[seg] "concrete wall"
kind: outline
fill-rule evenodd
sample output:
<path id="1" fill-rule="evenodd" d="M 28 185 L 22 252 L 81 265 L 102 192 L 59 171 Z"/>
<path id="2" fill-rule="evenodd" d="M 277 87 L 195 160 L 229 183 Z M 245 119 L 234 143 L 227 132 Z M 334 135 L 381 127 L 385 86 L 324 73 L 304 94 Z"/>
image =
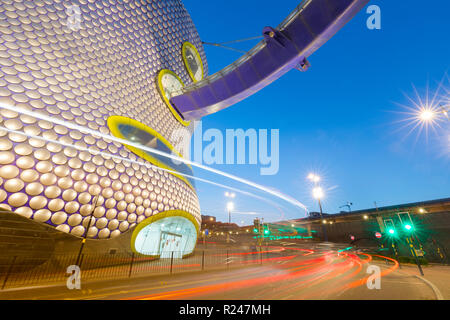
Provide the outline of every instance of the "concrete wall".
<path id="1" fill-rule="evenodd" d="M 393 243 L 398 248 L 400 256 L 413 256 L 407 238 L 410 235 L 403 231 L 400 221 L 395 213 L 388 214 L 370 215 L 368 219 L 364 219 L 363 215 L 341 219 L 334 219 L 327 217 L 326 221 L 333 221 L 333 223 L 322 224 L 320 219 L 312 221 L 305 224 L 310 226 L 312 230 L 317 230 L 316 238 L 324 239 L 323 228 L 326 228 L 328 241 L 333 242 L 348 243 L 358 247 L 389 248 L 386 254 L 394 254 L 391 248 Z M 414 235 L 417 240 L 413 240 L 416 249 L 422 247 L 425 252 L 424 258 L 431 262 L 444 263 L 450 264 L 449 253 L 450 255 L 450 209 L 445 211 L 422 214 L 410 214 L 414 225 Z M 390 218 L 394 221 L 397 237 L 390 237 L 384 229 L 382 220 Z M 375 232 L 381 232 L 383 235 L 381 239 L 375 238 Z M 353 242 L 351 239 L 352 235 L 356 238 Z"/>

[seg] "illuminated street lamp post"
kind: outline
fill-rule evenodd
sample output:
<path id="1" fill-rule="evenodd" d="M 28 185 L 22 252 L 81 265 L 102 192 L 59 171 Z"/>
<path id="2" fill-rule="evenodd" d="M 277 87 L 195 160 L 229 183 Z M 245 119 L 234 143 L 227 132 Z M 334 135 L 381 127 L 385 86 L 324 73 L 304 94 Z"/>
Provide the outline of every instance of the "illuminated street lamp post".
<path id="1" fill-rule="evenodd" d="M 231 216 L 230 211 L 234 209 L 234 204 L 232 202 L 228 202 L 227 204 L 227 208 L 229 217 L 229 223 L 231 223 Z M 235 198 L 235 193 L 226 191 L 225 194 L 226 197 L 231 199 Z"/>
<path id="2" fill-rule="evenodd" d="M 321 199 L 324 195 L 323 189 L 319 186 L 315 186 L 317 187 L 313 188 L 313 197 L 318 200 L 319 207 L 320 211 L 320 217 L 323 222 L 323 215 L 321 203 Z M 323 225 L 324 241 L 327 242 L 328 240 L 327 235 L 326 226 L 324 226 L 325 223 L 321 224 Z"/>
<path id="3" fill-rule="evenodd" d="M 319 178 L 321 177 L 313 173 L 310 173 L 307 178 L 311 181 L 314 182 L 315 186 L 317 186 L 317 185 L 321 178 Z"/>
<path id="4" fill-rule="evenodd" d="M 347 200 L 347 204 L 340 206 L 339 208 L 347 207 L 350 213 L 351 213 L 351 207 L 353 204 L 352 202 L 348 202 Z"/>
<path id="5" fill-rule="evenodd" d="M 436 115 L 434 110 L 428 109 L 422 109 L 419 114 L 419 119 L 423 122 L 431 122 L 434 118 Z"/>
<path id="6" fill-rule="evenodd" d="M 444 116 L 447 120 L 450 120 L 449 114 L 450 110 L 450 105 L 442 105 L 442 104 L 438 107 L 423 107 L 418 111 L 417 116 L 418 120 L 423 123 L 429 124 L 433 124 L 438 117 Z"/>
<path id="7" fill-rule="evenodd" d="M 228 202 L 227 205 L 228 214 L 229 218 L 229 224 L 231 224 L 231 211 L 234 210 L 234 203 L 232 202 Z"/>
<path id="8" fill-rule="evenodd" d="M 230 192 L 226 191 L 228 192 L 225 192 L 225 196 L 229 198 L 235 198 L 235 193 Z"/>
<path id="9" fill-rule="evenodd" d="M 99 196 L 97 194 L 92 200 L 91 205 L 93 205 L 91 212 L 89 216 L 89 219 L 86 230 L 83 235 L 83 239 L 82 242 L 77 258 L 76 265 L 79 266 L 81 257 L 89 230 L 91 226 L 92 217 L 94 212 L 98 205 Z"/>
<path id="10" fill-rule="evenodd" d="M 229 226 L 231 229 L 231 212 L 234 208 L 234 206 L 233 202 L 229 202 L 228 201 L 227 206 L 229 221 Z M 230 241 L 230 233 L 231 231 L 227 233 L 227 243 L 231 242 Z"/>

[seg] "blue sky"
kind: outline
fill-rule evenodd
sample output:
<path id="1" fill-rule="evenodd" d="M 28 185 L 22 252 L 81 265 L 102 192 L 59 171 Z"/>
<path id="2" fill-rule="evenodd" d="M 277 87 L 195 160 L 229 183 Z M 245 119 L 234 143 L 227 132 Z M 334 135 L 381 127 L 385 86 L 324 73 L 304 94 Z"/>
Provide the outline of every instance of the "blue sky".
<path id="1" fill-rule="evenodd" d="M 322 184 L 327 193 L 323 201 L 324 212 L 336 213 L 348 201 L 353 202 L 353 210 L 374 207 L 374 200 L 380 206 L 450 197 L 449 145 L 443 142 L 449 134 L 447 121 L 439 131 L 426 137 L 415 132 L 407 136 L 408 129 L 398 130 L 401 125 L 395 122 L 406 117 L 398 112 L 407 111 L 397 104 L 411 104 L 404 94 L 414 97 L 413 84 L 423 97 L 427 84 L 433 91 L 449 69 L 450 56 L 448 15 L 450 5 L 448 1 L 424 0 L 396 1 L 381 0 L 369 2 L 381 7 L 382 30 L 368 30 L 365 23 L 369 15 L 362 11 L 333 38 L 310 58 L 311 68 L 304 73 L 293 70 L 277 81 L 251 97 L 225 110 L 203 118 L 203 128 L 217 128 L 225 132 L 226 128 L 280 129 L 280 170 L 276 176 L 260 176 L 258 166 L 242 165 L 215 165 L 216 168 L 276 189 L 301 201 L 312 211 L 318 211 L 317 204 L 311 196 L 311 187 L 305 176 L 312 170 L 324 177 Z M 260 35 L 264 26 L 277 26 L 295 7 L 300 1 L 284 0 L 276 2 L 249 0 L 206 1 L 183 0 L 204 42 L 221 42 Z M 226 220 L 224 190 L 199 183 L 198 190 L 204 214 L 214 214 L 221 220 Z M 240 57 L 239 53 L 207 45 L 205 48 L 211 75 Z M 265 213 L 268 220 L 277 218 L 269 214 L 277 211 L 261 201 L 238 195 L 235 201 L 237 211 Z M 285 218 L 300 217 L 303 213 L 290 207 L 285 213 Z M 197 175 L 223 183 L 228 181 L 196 171 Z M 237 221 L 251 222 L 252 215 L 235 216 Z M 243 50 L 250 49 L 256 41 L 235 46 Z"/>

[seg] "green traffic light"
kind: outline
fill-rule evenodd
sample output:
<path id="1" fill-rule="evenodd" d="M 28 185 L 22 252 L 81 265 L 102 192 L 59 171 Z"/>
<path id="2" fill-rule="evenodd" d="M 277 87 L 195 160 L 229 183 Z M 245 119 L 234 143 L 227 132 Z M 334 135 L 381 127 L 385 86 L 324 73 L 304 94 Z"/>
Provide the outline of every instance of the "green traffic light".
<path id="1" fill-rule="evenodd" d="M 392 228 L 391 228 L 388 230 L 389 234 L 393 235 L 395 232 L 396 231 Z"/>
<path id="2" fill-rule="evenodd" d="M 254 228 L 253 231 L 254 233 L 258 233 L 258 229 L 256 228 Z"/>
<path id="3" fill-rule="evenodd" d="M 406 224 L 405 226 L 404 224 L 404 228 L 409 231 L 410 229 L 411 231 L 412 227 L 410 224 Z"/>
<path id="4" fill-rule="evenodd" d="M 264 230 L 264 234 L 267 234 L 265 235 L 269 234 L 269 230 L 265 229 L 267 230 Z"/>

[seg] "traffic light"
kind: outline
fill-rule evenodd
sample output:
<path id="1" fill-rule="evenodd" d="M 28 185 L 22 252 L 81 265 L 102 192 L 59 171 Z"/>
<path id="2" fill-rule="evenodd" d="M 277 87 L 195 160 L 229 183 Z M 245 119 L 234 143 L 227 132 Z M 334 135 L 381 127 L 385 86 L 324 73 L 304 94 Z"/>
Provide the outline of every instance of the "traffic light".
<path id="1" fill-rule="evenodd" d="M 269 228 L 267 224 L 263 224 L 263 235 L 266 236 L 270 235 L 270 233 L 271 233 Z"/>
<path id="2" fill-rule="evenodd" d="M 407 232 L 410 232 L 414 230 L 413 225 L 414 227 L 410 214 L 407 212 L 401 212 L 397 214 L 400 220 L 404 230 Z"/>
<path id="3" fill-rule="evenodd" d="M 396 231 L 394 223 L 392 219 L 385 219 L 384 222 L 387 232 L 387 234 L 391 237 L 395 236 L 396 235 Z"/>
<path id="4" fill-rule="evenodd" d="M 254 226 L 253 232 L 256 234 L 259 234 L 260 232 L 260 221 L 257 217 L 253 222 Z"/>

